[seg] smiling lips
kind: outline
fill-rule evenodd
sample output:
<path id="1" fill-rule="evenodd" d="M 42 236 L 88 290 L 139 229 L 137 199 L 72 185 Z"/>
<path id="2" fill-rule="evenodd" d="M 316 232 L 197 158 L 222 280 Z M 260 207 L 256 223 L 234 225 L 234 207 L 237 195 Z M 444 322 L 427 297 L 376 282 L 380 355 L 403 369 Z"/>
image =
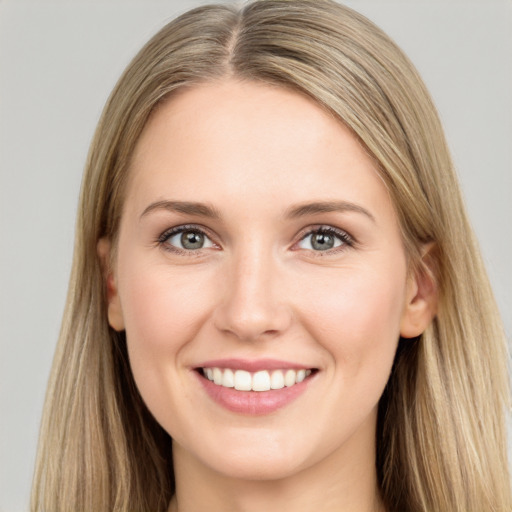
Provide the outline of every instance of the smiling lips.
<path id="1" fill-rule="evenodd" d="M 236 370 L 229 368 L 208 367 L 202 369 L 203 375 L 210 381 L 219 386 L 227 388 L 233 388 L 239 391 L 253 391 L 260 392 L 272 390 L 278 390 L 286 387 L 290 387 L 301 382 L 313 372 L 309 369 L 279 369 L 271 371 L 266 370 L 262 370 L 252 373 L 245 370 Z"/>
<path id="2" fill-rule="evenodd" d="M 205 391 L 214 402 L 230 411 L 247 415 L 259 415 L 272 413 L 289 404 L 305 392 L 313 378 L 318 373 L 317 369 L 307 368 L 273 360 L 253 362 L 234 360 L 223 360 L 202 365 L 196 368 L 196 374 Z"/>

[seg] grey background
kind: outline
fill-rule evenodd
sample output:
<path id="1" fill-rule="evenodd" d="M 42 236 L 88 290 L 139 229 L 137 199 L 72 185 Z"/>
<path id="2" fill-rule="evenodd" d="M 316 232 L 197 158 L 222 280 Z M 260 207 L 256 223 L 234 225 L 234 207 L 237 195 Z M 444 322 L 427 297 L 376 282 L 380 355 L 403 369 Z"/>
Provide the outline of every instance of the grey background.
<path id="1" fill-rule="evenodd" d="M 80 180 L 88 146 L 102 106 L 121 71 L 141 45 L 167 20 L 201 1 L 112 0 L 104 2 L 0 0 L 0 512 L 26 511 L 43 399 L 63 309 L 72 253 L 74 221 Z M 485 258 L 510 340 L 512 331 L 512 2 L 508 0 L 455 1 L 417 0 L 354 0 L 346 3 L 374 20 L 400 44 L 419 68 L 438 106 L 459 173 L 470 214 Z"/>

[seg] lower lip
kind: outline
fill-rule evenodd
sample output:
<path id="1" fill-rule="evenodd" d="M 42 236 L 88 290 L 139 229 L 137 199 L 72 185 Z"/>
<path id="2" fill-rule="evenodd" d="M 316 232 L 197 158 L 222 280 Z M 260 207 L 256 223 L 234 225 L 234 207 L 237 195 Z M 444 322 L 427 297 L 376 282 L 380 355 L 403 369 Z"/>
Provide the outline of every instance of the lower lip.
<path id="1" fill-rule="evenodd" d="M 236 413 L 248 415 L 263 415 L 272 413 L 284 407 L 292 402 L 305 392 L 309 384 L 311 377 L 306 378 L 305 380 L 292 386 L 276 390 L 264 391 L 260 392 L 254 391 L 240 391 L 215 384 L 196 372 L 197 377 L 210 398 L 223 407 L 228 410 Z"/>

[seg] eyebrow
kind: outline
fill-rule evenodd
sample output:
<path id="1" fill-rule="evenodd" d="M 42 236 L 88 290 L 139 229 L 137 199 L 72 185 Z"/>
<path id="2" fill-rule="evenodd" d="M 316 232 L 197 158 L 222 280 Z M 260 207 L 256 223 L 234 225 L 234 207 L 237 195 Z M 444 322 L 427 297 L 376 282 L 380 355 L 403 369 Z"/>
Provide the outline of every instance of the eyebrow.
<path id="1" fill-rule="evenodd" d="M 310 215 L 334 212 L 353 212 L 362 214 L 366 216 L 375 223 L 375 218 L 368 210 L 361 206 L 356 204 L 344 201 L 326 201 L 324 202 L 315 202 L 302 204 L 292 207 L 286 211 L 285 218 L 294 219 Z M 215 219 L 220 219 L 221 215 L 217 209 L 211 205 L 197 202 L 161 200 L 150 204 L 141 214 L 140 219 L 154 211 L 162 210 Z"/>
<path id="2" fill-rule="evenodd" d="M 141 214 L 140 219 L 152 212 L 162 210 L 179 213 L 216 219 L 220 219 L 220 214 L 217 209 L 210 205 L 196 202 L 180 201 L 174 201 L 162 200 L 150 204 Z"/>
<path id="3" fill-rule="evenodd" d="M 309 215 L 334 212 L 353 212 L 362 214 L 366 216 L 374 222 L 376 222 L 375 218 L 368 210 L 361 206 L 356 204 L 344 201 L 328 201 L 326 202 L 315 202 L 302 204 L 291 208 L 287 211 L 285 217 L 293 219 Z"/>

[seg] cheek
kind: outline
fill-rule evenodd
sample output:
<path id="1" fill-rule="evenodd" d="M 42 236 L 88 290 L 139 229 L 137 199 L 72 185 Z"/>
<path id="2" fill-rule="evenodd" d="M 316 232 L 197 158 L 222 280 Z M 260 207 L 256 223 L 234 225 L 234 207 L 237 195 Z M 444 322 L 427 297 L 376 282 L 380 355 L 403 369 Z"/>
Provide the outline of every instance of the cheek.
<path id="1" fill-rule="evenodd" d="M 210 278 L 204 275 L 199 279 L 191 279 L 188 272 L 172 271 L 169 266 L 160 263 L 151 265 L 142 263 L 138 265 L 133 259 L 123 270 L 124 279 L 120 284 L 121 305 L 125 322 L 127 345 L 131 370 L 138 390 L 144 402 L 159 423 L 179 438 L 190 428 L 178 421 L 172 411 L 181 410 L 191 400 L 188 396 L 189 390 L 186 385 L 188 370 L 184 363 L 187 349 L 196 336 L 210 308 L 211 299 L 205 291 L 206 283 Z"/>
<path id="2" fill-rule="evenodd" d="M 192 279 L 184 273 L 172 272 L 164 266 L 152 268 L 141 269 L 140 267 L 120 284 L 121 304 L 127 332 L 138 344 L 150 345 L 163 349 L 177 340 L 187 336 L 187 332 L 193 333 L 195 327 L 202 315 L 206 314 L 208 299 L 205 293 L 205 286 L 204 279 L 196 278 Z"/>
<path id="3" fill-rule="evenodd" d="M 205 279 L 192 279 L 183 272 L 172 272 L 165 265 L 143 266 L 130 265 L 131 271 L 124 271 L 126 278 L 120 284 L 121 305 L 125 324 L 130 364 L 138 387 L 143 396 L 155 395 L 154 390 L 165 389 L 170 380 L 174 382 L 181 377 L 175 370 L 180 367 L 180 358 L 185 348 L 195 337 L 209 311 L 211 300 L 205 292 Z"/>
<path id="4" fill-rule="evenodd" d="M 378 372 L 386 381 L 393 360 L 400 333 L 400 321 L 404 305 L 405 278 L 395 272 L 376 271 L 371 268 L 357 269 L 353 268 L 340 271 L 334 279 L 322 286 L 317 286 L 307 295 L 308 306 L 301 308 L 308 313 L 305 322 L 314 336 L 330 354 L 336 365 L 342 368 L 342 374 L 345 381 L 365 373 L 373 374 L 377 380 Z"/>

